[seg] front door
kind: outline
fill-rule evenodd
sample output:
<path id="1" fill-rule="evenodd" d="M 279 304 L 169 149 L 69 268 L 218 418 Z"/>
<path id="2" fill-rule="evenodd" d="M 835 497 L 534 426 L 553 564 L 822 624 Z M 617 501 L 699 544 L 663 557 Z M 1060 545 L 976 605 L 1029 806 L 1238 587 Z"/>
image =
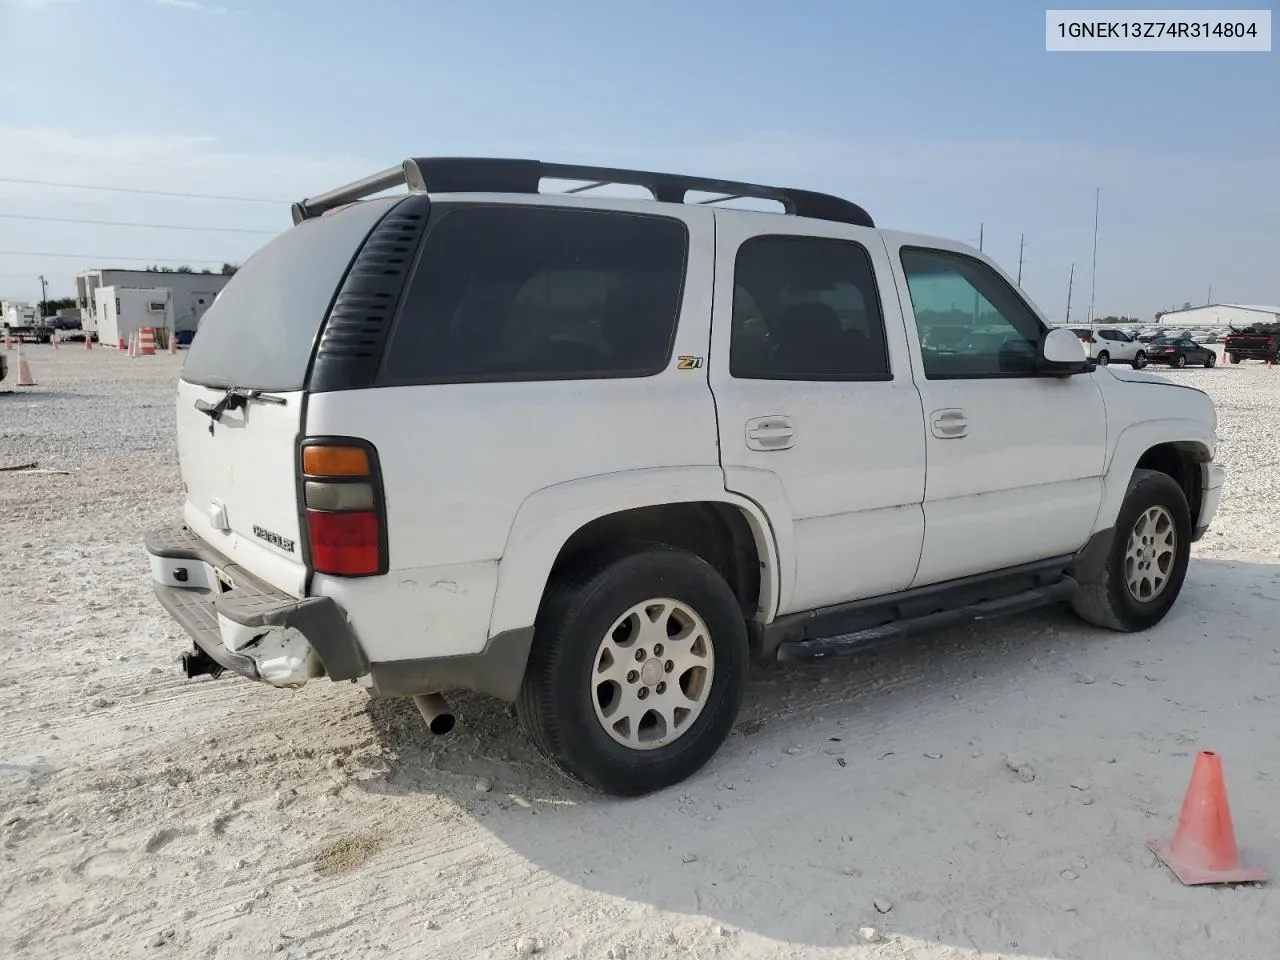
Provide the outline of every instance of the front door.
<path id="1" fill-rule="evenodd" d="M 791 519 L 776 530 L 785 566 L 779 613 L 811 609 L 904 589 L 915 575 L 923 536 L 924 427 L 919 395 L 912 381 L 905 330 L 883 244 L 872 230 L 837 224 L 806 223 L 799 229 L 792 218 L 779 217 L 778 233 L 760 233 L 760 216 L 717 210 L 717 260 L 709 376 L 716 403 L 721 459 L 727 488 L 789 513 Z"/>
<path id="2" fill-rule="evenodd" d="M 1039 340 L 1047 327 L 1009 281 L 984 260 L 957 248 L 915 246 L 885 239 L 911 322 L 907 334 L 918 342 L 917 378 L 926 416 L 927 469 L 924 548 L 913 586 L 924 585 L 1073 553 L 1089 539 L 1101 500 L 1107 428 L 1103 397 L 1091 373 L 1061 378 L 1038 375 L 1035 365 Z"/>

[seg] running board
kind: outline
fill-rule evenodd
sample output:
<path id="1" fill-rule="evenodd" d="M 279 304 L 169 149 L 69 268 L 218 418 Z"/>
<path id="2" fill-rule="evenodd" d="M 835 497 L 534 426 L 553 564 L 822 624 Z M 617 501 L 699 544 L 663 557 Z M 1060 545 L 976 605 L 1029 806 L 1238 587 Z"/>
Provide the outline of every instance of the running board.
<path id="1" fill-rule="evenodd" d="M 1069 600 L 1078 585 L 1072 578 L 1064 576 L 1060 581 L 1002 598 L 982 601 L 917 617 L 884 624 L 828 638 L 783 641 L 777 648 L 776 658 L 779 663 L 807 662 L 850 654 L 883 644 L 904 640 L 910 637 L 961 624 L 1028 611 Z"/>

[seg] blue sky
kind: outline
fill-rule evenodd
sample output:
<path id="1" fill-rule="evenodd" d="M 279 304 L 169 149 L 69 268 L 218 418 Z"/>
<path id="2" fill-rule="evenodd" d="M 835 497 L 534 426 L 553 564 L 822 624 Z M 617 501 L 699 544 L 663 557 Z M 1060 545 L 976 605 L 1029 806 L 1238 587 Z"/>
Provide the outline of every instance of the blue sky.
<path id="1" fill-rule="evenodd" d="M 1280 303 L 1280 54 L 1053 54 L 1044 52 L 1044 5 L 1006 0 L 799 0 L 788 5 L 751 0 L 507 3 L 366 0 L 0 0 L 0 296 L 35 300 L 43 272 L 53 295 L 70 294 L 76 271 L 144 258 L 217 263 L 242 259 L 289 223 L 287 202 L 419 155 L 498 154 L 673 170 L 831 191 L 861 202 L 882 225 L 975 241 L 984 223 L 986 251 L 1016 274 L 1020 233 L 1026 233 L 1024 287 L 1055 320 L 1064 313 L 1069 266 L 1077 264 L 1072 319 L 1088 314 L 1094 186 L 1102 189 L 1095 312 L 1142 315 L 1187 301 L 1255 302 Z M 3 177 L 280 200 L 279 204 L 193 200 L 7 183 Z M 207 228 L 183 231 L 51 222 L 14 217 L 143 222 Z"/>

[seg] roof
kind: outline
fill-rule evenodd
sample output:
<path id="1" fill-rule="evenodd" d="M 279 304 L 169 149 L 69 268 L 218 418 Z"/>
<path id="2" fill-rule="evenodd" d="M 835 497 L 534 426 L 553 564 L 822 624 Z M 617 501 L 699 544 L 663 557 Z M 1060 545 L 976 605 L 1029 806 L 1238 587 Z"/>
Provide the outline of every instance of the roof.
<path id="1" fill-rule="evenodd" d="M 1164 316 L 1216 308 L 1224 308 L 1251 311 L 1272 314 L 1280 314 L 1280 306 L 1266 305 L 1253 305 L 1222 303 L 1195 306 L 1173 310 L 1165 311 Z"/>

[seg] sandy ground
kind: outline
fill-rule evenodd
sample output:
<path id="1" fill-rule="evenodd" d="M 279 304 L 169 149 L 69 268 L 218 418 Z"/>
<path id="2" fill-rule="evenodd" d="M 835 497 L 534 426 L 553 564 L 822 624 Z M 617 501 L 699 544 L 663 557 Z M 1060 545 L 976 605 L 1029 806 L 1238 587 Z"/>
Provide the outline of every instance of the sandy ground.
<path id="1" fill-rule="evenodd" d="M 185 681 L 176 660 L 186 641 L 153 599 L 141 545 L 144 529 L 175 519 L 180 490 L 172 442 L 172 396 L 181 357 L 131 358 L 66 346 L 29 349 L 38 387 L 0 398 L 0 466 L 38 461 L 40 472 L 0 472 L 0 958 L 318 957 L 781 958 L 1268 958 L 1280 939 L 1280 904 L 1269 887 L 1184 888 L 1152 857 L 1144 841 L 1171 834 L 1197 749 L 1223 753 L 1237 834 L 1249 861 L 1280 874 L 1280 751 L 1276 746 L 1280 600 L 1280 373 L 1256 364 L 1167 374 L 1204 387 L 1218 400 L 1229 488 L 1218 522 L 1195 552 L 1182 600 L 1161 627 L 1137 637 L 1084 628 L 1064 611 L 986 624 L 821 668 L 761 672 L 752 683 L 739 727 L 708 770 L 676 789 L 637 801 L 610 801 L 566 785 L 540 763 L 501 704 L 460 697 L 456 733 L 433 740 L 407 702 L 372 702 L 358 688 L 318 683 L 289 694 L 228 677 Z M 1008 768 L 1010 754 L 1035 772 L 1029 781 Z M 862 926 L 876 927 L 878 942 L 860 943 Z"/>

